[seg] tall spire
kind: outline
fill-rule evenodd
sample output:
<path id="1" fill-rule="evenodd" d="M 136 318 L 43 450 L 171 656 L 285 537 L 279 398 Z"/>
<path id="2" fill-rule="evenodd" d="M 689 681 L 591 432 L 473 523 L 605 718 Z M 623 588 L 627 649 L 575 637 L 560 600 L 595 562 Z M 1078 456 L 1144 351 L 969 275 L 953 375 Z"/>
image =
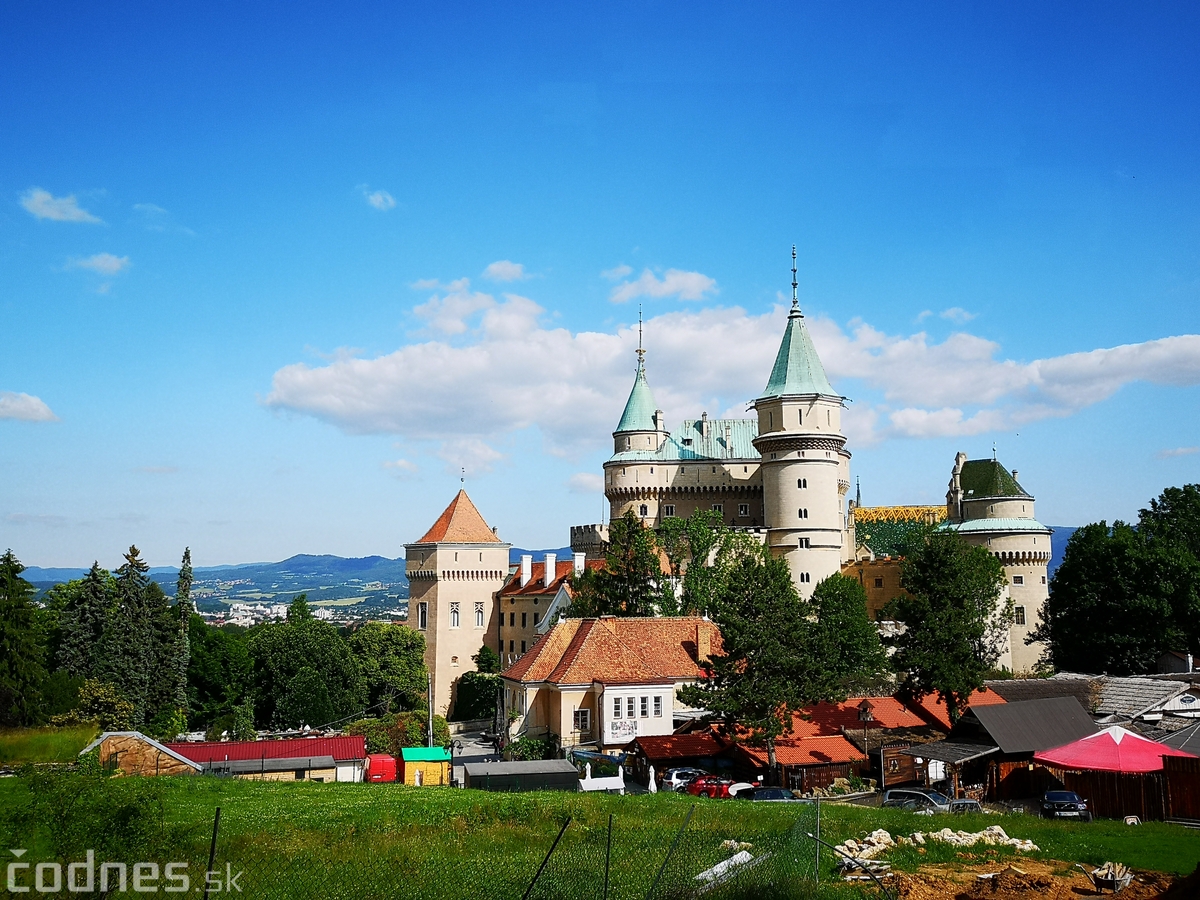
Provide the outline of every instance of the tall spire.
<path id="1" fill-rule="evenodd" d="M 636 352 L 638 357 L 638 372 L 644 372 L 644 361 L 645 351 L 643 348 L 643 322 L 642 305 L 639 300 L 639 340 L 638 347 Z"/>
<path id="2" fill-rule="evenodd" d="M 796 315 L 801 315 L 798 302 L 797 256 L 796 244 L 793 244 L 792 251 L 792 289 L 793 293 L 792 302 L 792 313 Z"/>

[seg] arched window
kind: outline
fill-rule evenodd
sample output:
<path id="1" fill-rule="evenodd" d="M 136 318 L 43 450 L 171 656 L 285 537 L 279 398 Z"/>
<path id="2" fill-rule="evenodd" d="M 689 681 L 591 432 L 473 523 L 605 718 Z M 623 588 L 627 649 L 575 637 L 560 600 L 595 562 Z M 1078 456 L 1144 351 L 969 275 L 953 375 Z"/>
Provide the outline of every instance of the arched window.
<path id="1" fill-rule="evenodd" d="M 450 628 L 458 628 L 460 625 L 460 610 L 458 602 L 452 602 L 450 605 Z"/>
<path id="2" fill-rule="evenodd" d="M 475 627 L 480 628 L 484 627 L 484 605 L 482 601 L 476 601 L 474 611 L 475 619 Z"/>
<path id="3" fill-rule="evenodd" d="M 797 483 L 798 489 L 807 489 L 807 482 L 806 478 L 800 478 Z"/>
<path id="4" fill-rule="evenodd" d="M 807 509 L 803 508 L 798 510 L 798 517 L 801 519 L 807 519 L 808 517 Z"/>
<path id="5" fill-rule="evenodd" d="M 648 516 L 648 507 L 645 503 L 639 506 L 639 514 L 642 518 Z"/>

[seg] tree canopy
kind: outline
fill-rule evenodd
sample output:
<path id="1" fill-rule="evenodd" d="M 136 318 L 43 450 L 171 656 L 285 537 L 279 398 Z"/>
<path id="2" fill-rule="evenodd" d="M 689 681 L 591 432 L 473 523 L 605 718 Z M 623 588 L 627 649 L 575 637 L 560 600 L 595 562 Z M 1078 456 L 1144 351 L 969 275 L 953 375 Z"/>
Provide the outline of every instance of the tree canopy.
<path id="1" fill-rule="evenodd" d="M 33 585 L 20 575 L 25 569 L 9 548 L 0 559 L 0 724 L 15 726 L 34 723 L 40 715 L 41 701 L 40 686 L 46 676 L 43 650 L 38 638 L 37 612 L 32 600 L 37 592 Z"/>
<path id="2" fill-rule="evenodd" d="M 867 594 L 857 579 L 836 573 L 822 581 L 814 589 L 812 601 L 816 617 L 817 643 L 828 655 L 830 674 L 848 693 L 870 692 L 888 685 L 892 669 L 877 628 L 867 616 Z"/>
<path id="3" fill-rule="evenodd" d="M 1012 621 L 1012 602 L 1000 602 L 1007 581 L 1001 563 L 984 547 L 968 545 L 955 531 L 932 529 L 924 542 L 903 562 L 901 585 L 910 595 L 892 600 L 888 607 L 889 613 L 905 626 L 903 632 L 889 639 L 896 652 L 891 661 L 902 677 L 900 693 L 916 699 L 934 693 L 945 703 L 951 721 L 956 721 L 972 693 L 983 687 L 984 680 L 1007 646 L 1008 628 Z"/>
<path id="4" fill-rule="evenodd" d="M 663 575 L 656 536 L 631 510 L 610 524 L 606 565 L 599 569 L 585 569 L 574 581 L 575 594 L 569 612 L 571 617 L 590 617 L 604 615 L 631 616 L 651 616 L 657 612 L 662 602 L 664 590 L 670 590 L 670 581 Z"/>

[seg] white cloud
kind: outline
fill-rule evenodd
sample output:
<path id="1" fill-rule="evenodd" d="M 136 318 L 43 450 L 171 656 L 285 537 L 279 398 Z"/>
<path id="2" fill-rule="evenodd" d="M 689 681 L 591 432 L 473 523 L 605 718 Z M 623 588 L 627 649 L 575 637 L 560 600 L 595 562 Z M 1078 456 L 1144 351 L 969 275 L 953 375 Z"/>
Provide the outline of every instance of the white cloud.
<path id="1" fill-rule="evenodd" d="M 604 489 L 604 480 L 602 476 L 596 473 L 588 472 L 576 472 L 568 480 L 569 492 L 577 494 L 585 494 L 602 493 Z"/>
<path id="2" fill-rule="evenodd" d="M 57 417 L 40 398 L 28 394 L 8 391 L 0 391 L 0 420 L 7 419 L 36 422 L 57 421 Z"/>
<path id="3" fill-rule="evenodd" d="M 102 223 L 101 219 L 93 215 L 79 206 L 75 194 L 56 198 L 49 192 L 34 186 L 21 195 L 21 205 L 36 218 L 54 221 L 84 223 Z"/>
<path id="4" fill-rule="evenodd" d="M 1165 459 L 1186 456 L 1200 453 L 1200 446 L 1193 446 L 1191 447 L 1182 447 L 1170 449 L 1165 449 L 1156 454 L 1157 458 L 1161 459 Z"/>
<path id="5" fill-rule="evenodd" d="M 430 279 L 419 279 L 411 284 L 410 287 L 415 290 L 423 290 L 440 289 L 442 286 L 440 281 L 434 277 Z"/>
<path id="6" fill-rule="evenodd" d="M 130 260 L 129 256 L 119 257 L 110 253 L 98 253 L 86 258 L 71 260 L 68 264 L 70 268 L 77 268 L 86 269 L 105 276 L 115 276 L 130 266 Z"/>
<path id="7" fill-rule="evenodd" d="M 508 260 L 499 260 L 488 265 L 482 273 L 483 277 L 493 281 L 504 282 L 518 281 L 527 278 L 523 264 L 515 263 Z"/>
<path id="8" fill-rule="evenodd" d="M 601 277 L 613 281 L 619 280 L 631 274 L 634 270 L 626 264 L 620 264 L 612 268 L 601 272 Z"/>
<path id="9" fill-rule="evenodd" d="M 708 293 L 716 293 L 717 287 L 715 280 L 698 272 L 690 272 L 673 269 L 668 269 L 660 280 L 649 269 L 645 269 L 636 280 L 623 283 L 615 286 L 610 296 L 611 302 L 622 303 L 644 296 L 655 298 L 662 298 L 674 296 L 681 300 L 702 300 Z"/>
<path id="10" fill-rule="evenodd" d="M 622 326 L 611 332 L 573 332 L 542 323 L 544 310 L 530 298 L 474 292 L 463 278 L 413 310 L 428 325 L 427 337 L 381 357 L 334 360 L 326 365 L 291 364 L 276 371 L 267 405 L 318 417 L 352 433 L 387 433 L 442 445 L 440 454 L 454 471 L 468 462 L 482 471 L 502 457 L 490 444 L 522 429 L 538 428 L 550 453 L 567 456 L 604 446 L 632 385 L 637 326 Z M 1025 362 L 1004 358 L 996 342 L 960 331 L 937 344 L 925 334 L 889 335 L 859 321 L 845 327 L 827 319 L 805 319 L 833 383 L 854 398 L 843 422 L 852 446 L 893 438 L 929 438 L 1018 429 L 1023 423 L 1070 414 L 1105 399 L 1134 380 L 1173 385 L 1200 385 L 1200 335 L 1188 335 Z M 677 310 L 646 320 L 647 369 L 655 398 L 672 425 L 703 410 L 745 415 L 746 406 L 764 387 L 784 328 L 786 306 L 780 305 L 770 312 L 751 316 L 738 307 Z"/>
<path id="11" fill-rule="evenodd" d="M 482 440 L 475 438 L 462 438 L 444 441 L 438 450 L 437 455 L 446 462 L 446 472 L 471 476 L 492 472 L 493 464 L 504 458 L 504 455 Z"/>
<path id="12" fill-rule="evenodd" d="M 382 463 L 383 468 L 392 470 L 400 477 L 414 474 L 420 469 L 416 464 L 406 459 L 401 458 L 394 460 L 387 460 Z"/>
<path id="13" fill-rule="evenodd" d="M 381 190 L 370 191 L 364 187 L 363 194 L 368 204 L 377 210 L 382 211 L 387 211 L 393 209 L 397 205 L 395 200 L 391 194 L 385 190 Z"/>
<path id="14" fill-rule="evenodd" d="M 944 310 L 939 314 L 941 318 L 951 321 L 957 324 L 964 324 L 972 319 L 976 318 L 976 314 L 970 312 L 960 307 L 953 307 Z"/>

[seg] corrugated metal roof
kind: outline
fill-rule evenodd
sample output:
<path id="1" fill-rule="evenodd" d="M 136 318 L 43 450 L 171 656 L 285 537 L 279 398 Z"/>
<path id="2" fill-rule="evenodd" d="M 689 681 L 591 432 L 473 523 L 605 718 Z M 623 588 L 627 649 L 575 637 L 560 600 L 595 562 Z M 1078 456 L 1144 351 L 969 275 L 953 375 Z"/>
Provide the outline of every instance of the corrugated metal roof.
<path id="1" fill-rule="evenodd" d="M 925 759 L 931 759 L 956 765 L 997 752 L 1000 748 L 990 745 L 944 740 L 914 746 L 901 750 L 902 754 Z"/>
<path id="2" fill-rule="evenodd" d="M 1200 755 L 1200 722 L 1177 731 L 1167 736 L 1158 739 L 1162 744 L 1198 755 Z"/>
<path id="3" fill-rule="evenodd" d="M 568 760 L 538 760 L 536 761 L 515 761 L 480 763 L 468 763 L 464 767 L 466 777 L 518 775 L 529 774 L 541 774 L 572 773 L 578 776 L 578 769 Z"/>
<path id="4" fill-rule="evenodd" d="M 357 761 L 366 759 L 365 737 L 360 735 L 323 738 L 222 742 L 169 743 L 166 747 L 199 764 L 222 760 L 302 758 L 328 755 L 339 761 Z"/>
<path id="5" fill-rule="evenodd" d="M 986 706 L 972 706 L 964 721 L 973 717 L 1005 754 L 1032 752 L 1061 746 L 1097 732 L 1098 728 L 1088 713 L 1074 696 L 1049 698 Z M 951 737 L 959 730 L 957 726 Z"/>

